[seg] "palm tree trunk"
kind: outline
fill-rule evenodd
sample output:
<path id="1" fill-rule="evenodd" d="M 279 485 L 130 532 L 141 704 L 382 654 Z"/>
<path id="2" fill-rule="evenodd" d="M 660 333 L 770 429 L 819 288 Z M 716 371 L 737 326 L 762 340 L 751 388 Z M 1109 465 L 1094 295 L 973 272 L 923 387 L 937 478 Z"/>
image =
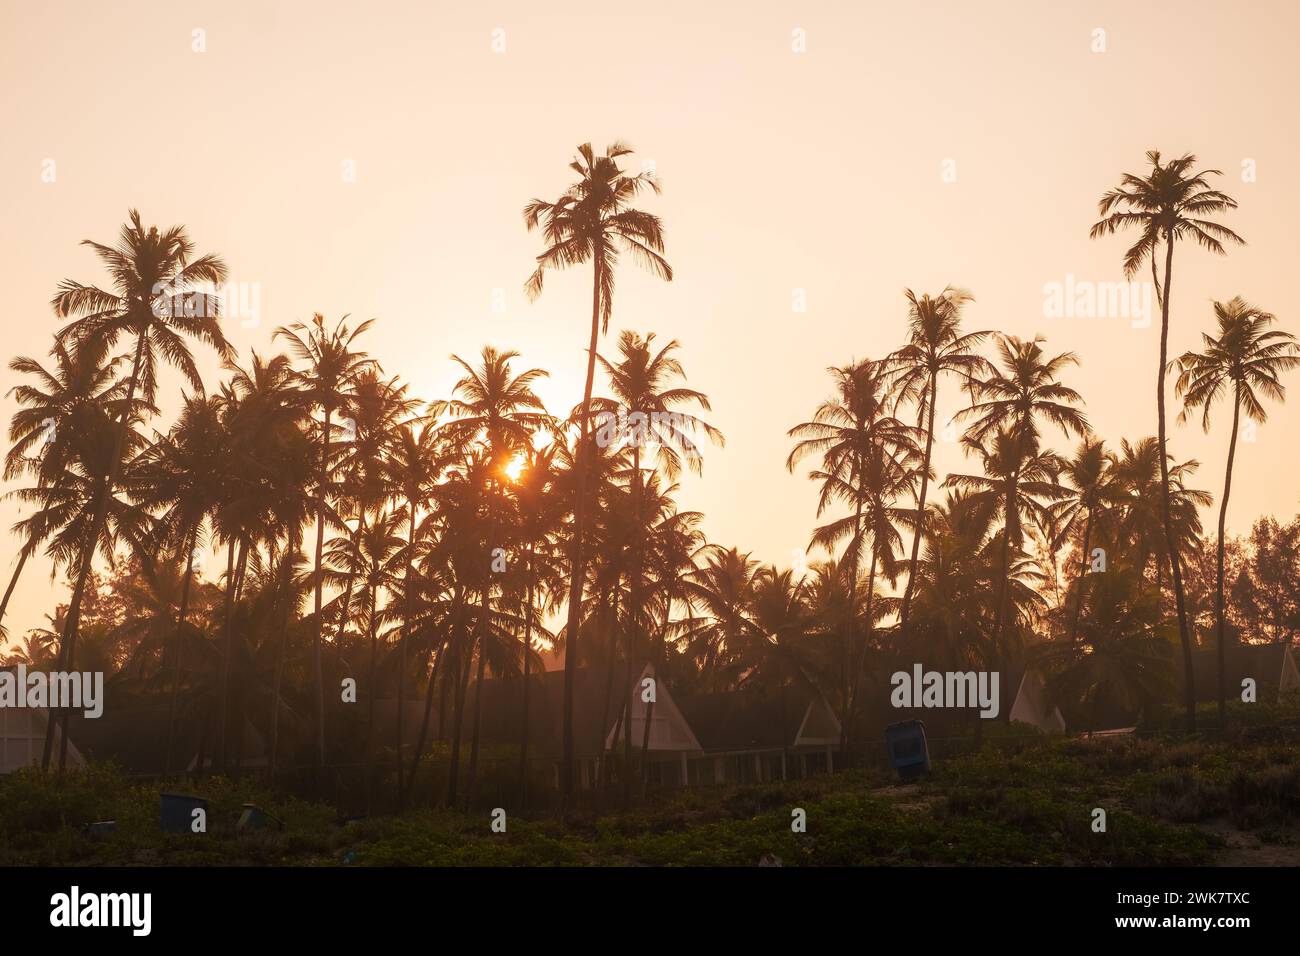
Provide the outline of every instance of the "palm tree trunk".
<path id="1" fill-rule="evenodd" d="M 873 608 L 874 602 L 874 582 L 879 554 L 873 544 L 871 561 L 869 566 L 868 589 L 865 611 L 867 634 L 861 643 L 853 671 L 853 681 L 848 718 L 851 725 L 856 717 L 861 677 L 867 650 L 874 628 Z M 846 734 L 845 739 L 846 748 L 843 752 L 843 759 L 847 765 L 851 756 L 846 747 L 851 738 Z"/>
<path id="2" fill-rule="evenodd" d="M 0 603 L 0 624 L 2 624 L 8 604 L 30 553 L 29 546 L 24 546 L 20 551 L 17 564 L 8 586 Z"/>
<path id="3" fill-rule="evenodd" d="M 317 771 L 317 785 L 325 760 L 324 699 L 322 660 L 322 606 L 323 588 L 322 565 L 325 529 L 326 487 L 328 475 L 328 450 L 331 427 L 332 409 L 327 406 L 323 409 L 324 415 L 318 471 L 317 534 L 314 559 L 314 630 L 312 668 L 314 698 L 316 745 L 314 757 Z"/>
<path id="4" fill-rule="evenodd" d="M 467 807 L 472 805 L 477 795 L 477 774 L 480 745 L 482 692 L 485 675 L 486 649 L 489 623 L 493 571 L 490 566 L 484 580 L 480 603 L 480 613 L 476 622 L 478 659 L 477 664 L 471 748 L 466 797 Z M 496 531 L 493 519 L 492 484 L 490 478 L 485 493 L 486 514 L 488 535 L 487 540 L 489 544 L 495 541 Z"/>
<path id="5" fill-rule="evenodd" d="M 466 800 L 467 809 L 472 805 L 477 795 L 477 775 L 480 740 L 483 683 L 485 676 L 487 629 L 486 619 L 489 613 L 491 587 L 490 580 L 485 581 L 481 598 L 479 619 L 476 623 L 477 638 L 475 642 L 477 650 L 474 709 L 472 727 L 470 759 L 467 775 Z"/>
<path id="6" fill-rule="evenodd" d="M 355 578 L 355 570 L 349 560 L 344 592 L 342 600 L 335 642 L 335 660 L 336 664 L 339 659 L 347 625 Z M 365 528 L 366 520 L 365 508 L 361 506 L 357 529 L 353 533 L 351 539 L 352 554 L 356 554 L 359 547 L 360 540 Z"/>
<path id="7" fill-rule="evenodd" d="M 452 808 L 456 806 L 458 783 L 461 744 L 463 733 L 465 699 L 467 686 L 473 662 L 472 654 L 473 648 L 471 643 L 469 658 L 462 659 L 458 656 L 456 663 L 460 669 L 456 676 L 456 698 L 454 702 L 453 733 L 449 772 L 447 799 L 447 806 Z"/>
<path id="8" fill-rule="evenodd" d="M 937 376 L 932 374 L 929 385 L 927 433 L 916 521 L 917 521 L 908 570 L 908 580 L 905 590 L 900 615 L 900 637 L 904 642 L 908 639 L 910 606 L 914 589 L 915 573 L 924 528 L 925 510 L 934 433 L 935 402 L 937 395 Z"/>
<path id="9" fill-rule="evenodd" d="M 1089 552 L 1093 522 L 1093 510 L 1089 509 L 1086 521 L 1082 546 L 1082 568 L 1076 583 L 1076 597 L 1072 617 L 1070 636 L 1070 642 L 1073 647 L 1077 642 L 1083 597 L 1084 583 L 1087 579 L 1091 564 Z"/>
<path id="10" fill-rule="evenodd" d="M 1017 516 L 1018 502 L 1018 492 L 1017 481 L 1013 477 L 1008 490 L 1001 551 L 1001 574 L 999 583 L 995 626 L 991 649 L 991 658 L 987 665 L 996 668 L 1000 659 L 1001 638 L 1004 630 L 1009 587 L 1011 525 Z"/>
<path id="11" fill-rule="evenodd" d="M 583 537 L 585 532 L 588 451 L 589 417 L 600 328 L 603 243 L 597 242 L 593 255 L 593 300 L 590 338 L 576 461 L 577 472 L 568 614 L 562 709 L 562 755 L 560 772 L 561 814 L 567 809 L 574 785 L 573 703 L 578 654 L 578 635 L 585 568 L 584 563 Z"/>
<path id="12" fill-rule="evenodd" d="M 426 688 L 423 719 L 404 785 L 406 789 L 399 796 L 399 812 L 403 811 L 414 781 L 427 736 L 432 707 L 432 702 L 444 655 L 442 651 L 430 651 L 430 655 L 433 659 L 433 668 Z"/>
<path id="13" fill-rule="evenodd" d="M 1193 670 L 1192 642 L 1188 624 L 1177 540 L 1171 517 L 1171 500 L 1166 437 L 1165 384 L 1168 344 L 1170 290 L 1174 236 L 1166 229 L 1166 256 L 1163 294 L 1161 298 L 1162 320 L 1157 387 L 1158 436 L 1162 494 L 1162 509 L 1179 625 L 1179 632 L 1184 664 L 1186 720 L 1188 732 L 1194 732 L 1196 721 L 1195 692 Z"/>
<path id="14" fill-rule="evenodd" d="M 176 705 L 183 672 L 182 668 L 183 652 L 183 632 L 187 611 L 192 578 L 193 555 L 196 544 L 198 526 L 197 523 L 187 538 L 187 558 L 178 611 L 175 635 L 173 642 L 174 674 L 169 702 L 168 726 L 164 759 L 164 776 L 170 775 L 171 766 L 170 762 L 174 738 Z"/>
<path id="15" fill-rule="evenodd" d="M 369 589 L 368 610 L 368 625 L 369 661 L 367 687 L 367 720 L 365 740 L 364 762 L 367 785 L 367 813 L 371 812 L 373 792 L 373 774 L 372 769 L 374 708 L 378 691 L 376 679 L 377 657 L 376 598 L 378 588 L 372 585 Z M 398 712 L 398 727 L 401 727 L 403 714 L 399 703 Z M 398 754 L 399 774 L 402 763 L 400 748 Z"/>
<path id="16" fill-rule="evenodd" d="M 225 592 L 222 629 L 223 662 L 220 697 L 219 750 L 218 768 L 222 772 L 226 771 L 228 751 L 227 747 L 229 708 L 229 693 L 233 651 L 233 637 L 230 625 L 234 598 L 236 573 L 235 550 L 236 541 L 233 537 L 228 545 L 227 580 Z M 244 546 L 243 542 L 240 542 L 240 562 L 242 563 Z"/>
<path id="17" fill-rule="evenodd" d="M 277 764 L 279 735 L 279 720 L 282 683 L 288 626 L 295 603 L 292 587 L 292 566 L 300 547 L 298 538 L 301 533 L 300 529 L 293 531 L 283 559 L 280 584 L 283 604 L 277 645 L 273 685 L 270 733 L 269 774 L 273 784 Z"/>
<path id="18" fill-rule="evenodd" d="M 122 411 L 117 422 L 113 453 L 108 473 L 99 489 L 89 537 L 84 547 L 79 570 L 70 601 L 60 646 L 56 668 L 61 671 L 70 670 L 73 662 L 82 600 L 93 563 L 96 545 L 107 518 L 107 503 L 120 471 L 122 454 L 148 334 L 138 335 L 132 370 Z M 66 764 L 69 711 L 65 709 L 59 713 L 60 752 L 58 769 L 63 770 Z M 42 770 L 48 770 L 51 757 L 55 721 L 51 718 L 47 723 L 42 760 Z"/>
<path id="19" fill-rule="evenodd" d="M 400 643 L 399 652 L 400 659 L 399 672 L 405 674 L 405 651 L 406 641 L 413 616 L 412 594 L 414 586 L 414 575 L 413 560 L 416 526 L 414 501 L 408 498 L 408 547 L 410 551 L 404 570 L 403 593 L 404 610 L 403 615 L 403 632 L 399 638 Z M 403 742 L 403 735 L 404 682 L 399 679 L 398 699 L 397 750 L 397 791 L 399 813 L 404 809 L 406 794 L 402 748 Z M 427 723 L 429 706 L 426 701 L 425 719 Z M 420 747 L 422 747 L 424 730 L 422 729 Z M 418 747 L 415 761 L 418 763 Z M 364 508 L 361 520 L 364 521 Z"/>
<path id="20" fill-rule="evenodd" d="M 1216 549 L 1216 623 L 1218 648 L 1217 653 L 1218 660 L 1217 689 L 1219 723 L 1221 728 L 1226 727 L 1226 675 L 1224 588 L 1225 539 L 1226 514 L 1230 496 L 1241 405 L 1239 395 L 1234 393 L 1234 414 L 1225 474 L 1224 490 L 1218 517 L 1218 537 Z"/>
<path id="21" fill-rule="evenodd" d="M 850 485 L 855 497 L 854 530 L 850 545 L 849 578 L 849 603 L 845 631 L 844 718 L 841 728 L 841 752 L 847 759 L 853 708 L 853 690 L 857 680 L 851 672 L 850 661 L 854 659 L 853 647 L 858 569 L 858 553 L 860 548 L 861 534 L 862 499 L 858 489 L 852 487 L 855 477 L 863 472 L 856 461 L 850 479 Z"/>
<path id="22" fill-rule="evenodd" d="M 533 574 L 534 550 L 531 544 L 528 551 L 526 567 L 527 589 L 522 672 L 523 676 L 522 713 L 520 755 L 519 788 L 521 807 L 527 808 L 528 757 L 529 725 L 531 635 L 533 620 L 535 595 Z"/>

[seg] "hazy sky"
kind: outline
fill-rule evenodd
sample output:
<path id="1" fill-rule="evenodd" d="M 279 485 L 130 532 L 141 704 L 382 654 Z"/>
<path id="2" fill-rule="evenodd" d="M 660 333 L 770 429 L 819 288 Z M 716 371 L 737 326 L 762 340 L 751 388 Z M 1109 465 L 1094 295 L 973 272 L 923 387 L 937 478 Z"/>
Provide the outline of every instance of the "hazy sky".
<path id="1" fill-rule="evenodd" d="M 681 506 L 705 512 L 709 538 L 785 565 L 807 543 L 816 501 L 810 481 L 784 472 L 788 428 L 809 416 L 829 389 L 825 366 L 885 354 L 901 342 L 905 287 L 934 293 L 950 282 L 975 292 L 966 325 L 1047 337 L 1049 351 L 1077 350 L 1083 364 L 1065 379 L 1084 393 L 1093 425 L 1111 444 L 1153 433 L 1158 321 L 1137 329 L 1130 318 L 1053 317 L 1045 313 L 1045 284 L 1118 281 L 1125 238 L 1089 241 L 1098 196 L 1153 148 L 1197 154 L 1242 206 L 1225 220 L 1250 243 L 1224 260 L 1181 246 L 1174 265 L 1172 355 L 1194 346 L 1211 321 L 1210 301 L 1241 294 L 1300 332 L 1297 158 L 1300 6 L 1290 2 L 729 3 L 581 4 L 60 2 L 46 5 L 0 0 L 0 170 L 5 354 L 45 355 L 57 324 L 47 304 L 60 278 L 105 281 L 83 238 L 113 242 L 130 206 L 161 227 L 184 222 L 201 250 L 225 255 L 234 280 L 260 288 L 260 326 L 227 328 L 238 348 L 268 351 L 274 327 L 320 313 L 379 318 L 364 344 L 421 397 L 444 397 L 457 376 L 448 355 L 472 356 L 486 343 L 523 352 L 523 363 L 552 371 L 539 391 L 557 413 L 580 400 L 589 305 L 589 270 L 550 276 L 543 298 L 530 305 L 521 290 L 541 241 L 522 227 L 522 204 L 563 190 L 575 145 L 625 139 L 655 165 L 665 191 L 645 206 L 663 217 L 675 281 L 662 284 L 628 262 L 620 272 L 612 325 L 679 339 L 691 385 L 710 394 L 727 449 L 707 451 L 703 481 L 686 480 Z M 1239 451 L 1229 527 L 1242 532 L 1259 513 L 1296 513 L 1300 401 L 1292 399 Z M 1222 413 L 1208 438 L 1193 426 L 1172 429 L 1172 453 L 1203 462 L 1196 486 L 1220 492 L 1228 420 Z M 32 562 L 6 620 L 13 635 L 37 624 L 55 601 L 46 566 Z M 955 444 L 937 446 L 940 475 L 961 461 Z M 950 387 L 939 410 L 945 418 L 959 399 Z M 164 391 L 170 412 L 179 390 L 174 375 Z M 11 525 L 18 511 L 3 503 L 0 524 Z M 19 543 L 7 537 L 6 567 Z"/>

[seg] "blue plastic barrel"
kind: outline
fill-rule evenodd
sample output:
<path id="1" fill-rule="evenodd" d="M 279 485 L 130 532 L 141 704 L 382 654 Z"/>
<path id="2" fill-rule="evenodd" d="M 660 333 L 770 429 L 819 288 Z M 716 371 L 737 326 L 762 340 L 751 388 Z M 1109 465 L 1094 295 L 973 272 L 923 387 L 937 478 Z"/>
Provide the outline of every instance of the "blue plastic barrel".
<path id="1" fill-rule="evenodd" d="M 931 764 L 924 724 L 921 720 L 906 720 L 889 725 L 885 731 L 886 743 L 892 765 L 899 773 L 902 780 L 913 780 L 931 770 Z"/>
<path id="2" fill-rule="evenodd" d="M 161 793 L 161 828 L 163 832 L 176 833 L 192 833 L 193 813 L 194 809 L 202 809 L 206 812 L 209 804 L 206 799 L 192 795 L 169 793 Z"/>

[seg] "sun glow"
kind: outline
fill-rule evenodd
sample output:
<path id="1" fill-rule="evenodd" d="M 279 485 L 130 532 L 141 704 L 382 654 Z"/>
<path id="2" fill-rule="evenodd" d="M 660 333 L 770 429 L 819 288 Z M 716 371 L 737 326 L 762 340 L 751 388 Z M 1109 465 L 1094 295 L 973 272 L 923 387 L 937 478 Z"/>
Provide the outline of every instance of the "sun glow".
<path id="1" fill-rule="evenodd" d="M 511 482 L 517 482 L 524 470 L 526 463 L 525 455 L 519 453 L 504 466 L 504 473 Z"/>

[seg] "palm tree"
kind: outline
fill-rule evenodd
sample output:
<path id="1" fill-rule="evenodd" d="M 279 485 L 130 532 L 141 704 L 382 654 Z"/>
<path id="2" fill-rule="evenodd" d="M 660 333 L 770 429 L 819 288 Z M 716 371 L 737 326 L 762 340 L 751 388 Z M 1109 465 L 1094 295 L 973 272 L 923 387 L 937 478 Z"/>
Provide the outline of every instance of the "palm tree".
<path id="1" fill-rule="evenodd" d="M 401 557 L 404 567 L 402 584 L 402 633 L 399 646 L 399 717 L 397 725 L 398 789 L 399 809 L 404 808 L 407 790 L 404 778 L 403 749 L 403 722 L 400 715 L 404 700 L 405 653 L 407 645 L 417 632 L 416 594 L 419 589 L 416 567 L 423 538 L 418 522 L 420 511 L 427 509 L 436 496 L 436 486 L 447 460 L 447 451 L 435 429 L 421 420 L 407 420 L 398 426 L 389 444 L 389 453 L 384 462 L 387 485 L 407 523 L 406 546 Z M 427 720 L 436 673 L 430 676 L 426 706 Z M 414 758 L 417 762 L 424 743 L 420 739 Z"/>
<path id="2" fill-rule="evenodd" d="M 1145 174 L 1123 173 L 1119 186 L 1106 192 L 1099 202 L 1100 220 L 1089 230 L 1092 239 L 1134 226 L 1139 232 L 1138 240 L 1124 253 L 1124 274 L 1131 279 L 1148 259 L 1161 310 L 1161 332 L 1157 378 L 1158 443 L 1163 515 L 1175 594 L 1185 675 L 1185 705 L 1188 730 L 1196 728 L 1191 635 L 1188 624 L 1179 553 L 1174 538 L 1169 475 L 1165 407 L 1165 377 L 1167 368 L 1170 295 L 1174 242 L 1189 239 L 1215 254 L 1225 255 L 1225 242 L 1244 244 L 1244 240 L 1230 229 L 1208 218 L 1237 207 L 1237 202 L 1224 192 L 1210 188 L 1207 176 L 1222 174 L 1219 170 L 1195 170 L 1196 159 L 1191 153 L 1163 163 L 1159 151 L 1151 150 L 1145 156 L 1152 169 Z M 1163 241 L 1165 259 L 1162 277 L 1157 270 L 1157 254 Z"/>
<path id="3" fill-rule="evenodd" d="M 852 505 L 852 517 L 833 521 L 814 530 L 811 544 L 832 552 L 847 538 L 846 561 L 838 566 L 847 569 L 848 609 L 842 641 L 841 694 L 845 709 L 841 744 L 847 756 L 861 656 L 867 642 L 857 649 L 851 631 L 857 620 L 856 598 L 863 552 L 870 552 L 866 620 L 871 628 L 877 564 L 883 559 L 886 573 L 892 581 L 896 577 L 895 552 L 901 549 L 901 539 L 894 522 L 908 516 L 892 505 L 897 496 L 914 487 L 921 429 L 909 426 L 886 412 L 884 371 L 877 363 L 863 361 L 828 370 L 836 382 L 836 395 L 817 408 L 813 420 L 793 427 L 787 435 L 798 440 L 787 459 L 786 468 L 792 471 L 805 456 L 820 452 L 822 466 L 808 477 L 821 482 L 817 517 L 839 501 Z"/>
<path id="4" fill-rule="evenodd" d="M 1058 536 L 1047 544 L 1054 553 L 1077 532 L 1081 520 L 1083 525 L 1080 543 L 1080 570 L 1075 582 L 1075 600 L 1069 631 L 1070 644 L 1077 643 L 1080 614 L 1084 598 L 1085 583 L 1091 568 L 1091 548 L 1094 528 L 1098 518 L 1117 502 L 1118 490 L 1112 466 L 1113 460 L 1107 452 L 1103 440 L 1085 436 L 1072 458 L 1065 462 L 1064 475 L 1069 479 L 1069 486 L 1062 486 L 1059 500 L 1049 507 L 1058 529 Z"/>
<path id="5" fill-rule="evenodd" d="M 36 359 L 18 356 L 9 363 L 10 370 L 34 377 L 34 383 L 16 385 L 6 394 L 20 405 L 11 418 L 8 435 L 11 446 L 4 460 L 3 478 L 9 481 L 25 473 L 35 474 L 39 484 L 61 473 L 80 446 L 78 431 L 88 425 L 99 426 L 105 408 L 111 418 L 119 415 L 126 385 L 115 377 L 122 358 L 107 359 L 107 345 L 100 341 L 75 350 L 57 339 L 50 353 L 56 359 L 52 370 L 48 370 Z M 52 529 L 46 528 L 27 538 L 19 553 L 15 569 L 0 604 L 0 625 L 26 561 Z M 149 411 L 142 400 L 137 400 L 137 414 Z"/>
<path id="6" fill-rule="evenodd" d="M 353 347 L 356 339 L 369 328 L 373 320 L 364 321 L 350 331 L 344 315 L 331 332 L 326 330 L 324 317 L 317 312 L 309 326 L 302 323 L 277 328 L 273 337 L 285 339 L 293 356 L 304 364 L 293 374 L 303 400 L 309 407 L 320 411 L 316 488 L 316 539 L 313 563 L 314 584 L 312 669 L 316 734 L 316 763 L 322 767 L 325 760 L 324 696 L 322 666 L 322 614 L 323 580 L 321 576 L 326 520 L 331 510 L 328 503 L 330 484 L 331 444 L 334 439 L 333 413 L 346 411 L 355 382 L 367 370 L 377 366 L 375 361 Z"/>
<path id="7" fill-rule="evenodd" d="M 700 430 L 718 445 L 726 443 L 720 431 L 683 409 L 692 405 L 709 412 L 711 408 L 706 394 L 674 383 L 687 377 L 680 362 L 672 353 L 680 347 L 676 339 L 655 352 L 653 332 L 644 337 L 625 329 L 618 340 L 619 360 L 616 364 L 599 355 L 598 359 L 608 375 L 613 399 L 593 399 L 590 406 L 605 419 L 596 440 L 614 438 L 632 448 L 631 500 L 634 516 L 630 549 L 630 579 L 626 660 L 628 676 L 624 694 L 625 713 L 630 721 L 634 690 L 632 672 L 640 652 L 642 604 L 645 594 L 643 573 L 647 557 L 644 545 L 647 528 L 658 509 L 647 507 L 641 452 L 645 449 L 652 457 L 652 472 L 661 471 L 671 481 L 679 475 L 683 454 L 692 473 L 702 473 L 702 458 L 691 436 Z M 642 785 L 647 781 L 648 763 L 646 756 L 654 702 L 650 703 L 644 725 L 641 758 Z M 630 767 L 631 734 L 624 734 L 624 767 Z M 631 773 L 624 773 L 624 803 L 631 801 Z M 626 418 L 627 428 L 608 428 L 609 421 Z"/>
<path id="8" fill-rule="evenodd" d="M 1083 402 L 1078 392 L 1060 383 L 1058 376 L 1063 367 L 1079 364 L 1076 354 L 1067 352 L 1048 359 L 1041 347 L 1042 337 L 1024 341 L 1015 336 L 998 335 L 997 348 L 1002 369 L 993 368 L 986 377 L 966 383 L 972 398 L 972 405 L 959 411 L 954 420 L 976 419 L 965 432 L 964 444 L 984 456 L 988 475 L 1000 482 L 1004 505 L 1003 576 L 1009 575 L 1010 546 L 1021 547 L 1023 533 L 1019 522 L 1021 479 L 1034 483 L 1033 495 L 1059 498 L 1057 476 L 1065 465 L 1058 456 L 1040 453 L 1039 417 L 1056 426 L 1065 434 L 1085 435 L 1090 429 L 1086 416 L 1074 406 Z M 999 648 L 1005 619 L 1007 588 L 1000 583 L 993 647 Z M 956 484 L 967 489 L 976 484 L 962 479 Z M 997 436 L 991 449 L 985 445 L 990 435 Z M 1046 511 L 1034 503 L 1031 508 L 1042 516 Z"/>
<path id="9" fill-rule="evenodd" d="M 1240 416 L 1243 409 L 1254 422 L 1262 423 L 1268 418 L 1259 396 L 1285 401 L 1285 387 L 1279 382 L 1280 373 L 1300 366 L 1294 335 L 1268 328 L 1276 318 L 1237 297 L 1226 303 L 1214 302 L 1217 336 L 1202 333 L 1204 352 L 1186 352 L 1180 357 L 1176 393 L 1184 397 L 1184 406 L 1178 420 L 1185 423 L 1193 409 L 1201 408 L 1203 430 L 1209 431 L 1211 405 L 1230 390 L 1233 414 L 1222 499 L 1219 511 L 1216 550 L 1216 586 L 1215 609 L 1218 656 L 1217 694 L 1220 725 L 1226 720 L 1224 592 L 1225 522 L 1231 487 Z"/>
<path id="10" fill-rule="evenodd" d="M 938 382 L 944 375 L 957 375 L 967 383 L 991 369 L 990 363 L 973 350 L 992 333 L 985 331 L 960 334 L 961 316 L 964 306 L 973 300 L 971 292 L 947 286 L 938 296 L 916 295 L 911 289 L 904 291 L 909 303 L 908 342 L 885 360 L 896 376 L 892 384 L 898 405 L 914 401 L 918 414 L 917 425 L 926 429 L 926 443 L 920 466 L 920 481 L 909 568 L 909 577 L 900 609 L 900 633 L 904 642 L 909 632 L 909 617 L 914 588 L 911 571 L 915 567 L 924 530 L 927 496 L 931 467 Z"/>
<path id="11" fill-rule="evenodd" d="M 477 654 L 477 671 L 473 726 L 467 790 L 472 802 L 476 785 L 480 738 L 482 689 L 488 655 L 486 643 L 492 635 L 491 595 L 494 587 L 493 551 L 504 548 L 507 524 L 502 513 L 501 486 L 511 459 L 531 446 L 533 434 L 554 424 L 532 387 L 548 373 L 536 367 L 515 375 L 511 363 L 519 354 L 487 346 L 482 350 L 480 367 L 475 368 L 458 356 L 452 356 L 465 373 L 453 387 L 453 395 L 442 410 L 452 416 L 442 429 L 451 445 L 476 459 L 466 474 L 484 483 L 481 493 L 483 533 L 482 570 L 480 577 L 480 604 L 470 656 Z M 453 768 L 449 791 L 454 801 L 456 772 Z"/>
<path id="12" fill-rule="evenodd" d="M 577 479 L 567 632 L 573 642 L 579 630 L 584 574 L 583 538 L 587 519 L 587 470 L 589 417 L 599 334 L 609 326 L 619 251 L 628 251 L 656 275 L 670 282 L 673 270 L 661 254 L 664 248 L 662 225 L 658 217 L 632 207 L 631 202 L 646 188 L 658 194 L 659 184 L 648 171 L 631 177 L 621 169 L 617 160 L 631 153 L 630 147 L 617 142 L 607 147 L 603 156 L 596 156 L 589 142 L 581 145 L 570 167 L 579 177 L 554 203 L 535 198 L 523 209 L 527 230 L 541 227 L 547 247 L 537 258 L 537 267 L 525 286 L 530 299 L 541 294 L 546 269 L 561 269 L 589 262 L 593 265 L 592 318 L 577 451 Z M 563 743 L 560 792 L 565 803 L 573 790 L 573 688 L 577 654 L 572 646 L 566 654 L 562 715 Z"/>
<path id="13" fill-rule="evenodd" d="M 1024 520 L 1044 511 L 1061 494 L 1056 479 L 1065 465 L 1055 453 L 1039 451 L 1033 439 L 1022 430 L 1006 429 L 997 433 L 987 448 L 969 436 L 963 440 L 968 448 L 983 456 L 984 475 L 951 474 L 945 479 L 944 487 L 971 494 L 975 501 L 1002 513 L 1003 524 L 998 543 L 999 551 L 994 626 L 990 644 L 990 659 L 996 662 L 1004 658 L 1002 641 L 1013 573 L 1013 553 L 1020 561 L 1024 542 Z"/>
<path id="14" fill-rule="evenodd" d="M 59 318 L 77 317 L 57 334 L 76 348 L 87 342 L 101 342 L 110 348 L 123 336 L 135 337 L 134 357 L 122 409 L 113 427 L 115 443 L 99 490 L 88 540 L 95 541 L 106 518 L 109 499 L 120 472 L 129 419 L 137 390 L 151 406 L 156 392 L 156 370 L 161 360 L 177 366 L 193 390 L 200 393 L 204 386 L 185 337 L 192 337 L 211 345 L 225 361 L 235 355 L 219 326 L 219 303 L 199 286 L 223 282 L 227 270 L 221 259 L 210 254 L 194 258 L 194 247 L 183 226 L 173 227 L 161 234 L 154 226 L 145 231 L 138 212 L 132 209 L 115 248 L 85 239 L 112 275 L 113 291 L 69 280 L 62 281 L 50 305 Z M 83 550 L 83 565 L 78 569 L 60 644 L 60 667 L 71 668 L 82 601 L 96 548 L 90 545 Z M 48 768 L 54 734 L 53 720 L 48 725 L 41 766 Z M 68 715 L 65 710 L 59 723 L 65 735 Z"/>

